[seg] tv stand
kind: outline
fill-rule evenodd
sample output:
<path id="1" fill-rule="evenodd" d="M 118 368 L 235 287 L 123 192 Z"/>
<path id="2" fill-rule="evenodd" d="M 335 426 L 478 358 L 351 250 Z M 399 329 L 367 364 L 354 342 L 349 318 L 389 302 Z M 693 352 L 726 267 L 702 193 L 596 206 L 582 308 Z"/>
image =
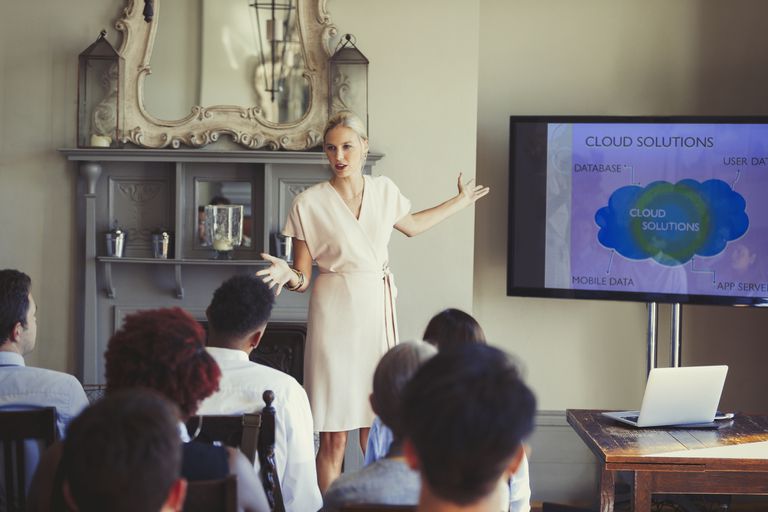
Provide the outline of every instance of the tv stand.
<path id="1" fill-rule="evenodd" d="M 658 302 L 647 302 L 648 312 L 647 360 L 647 374 L 652 369 L 657 367 L 658 322 Z M 671 314 L 670 361 L 670 367 L 677 367 L 681 366 L 681 328 L 682 320 L 680 303 L 673 303 Z"/>

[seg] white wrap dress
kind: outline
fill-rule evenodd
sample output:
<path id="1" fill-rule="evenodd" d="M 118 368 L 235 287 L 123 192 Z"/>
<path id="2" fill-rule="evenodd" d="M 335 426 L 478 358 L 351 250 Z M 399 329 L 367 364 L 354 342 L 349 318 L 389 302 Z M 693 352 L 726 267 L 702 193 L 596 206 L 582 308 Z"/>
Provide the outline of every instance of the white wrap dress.
<path id="1" fill-rule="evenodd" d="M 387 177 L 364 176 L 364 187 L 360 215 L 356 218 L 329 182 L 324 182 L 311 187 L 296 197 L 283 230 L 284 235 L 303 240 L 320 271 L 313 283 L 309 306 L 308 327 L 304 366 L 304 383 L 311 405 L 315 432 L 345 431 L 370 426 L 374 417 L 368 398 L 372 388 L 372 376 L 381 356 L 398 341 L 395 305 L 396 289 L 388 264 L 388 244 L 394 225 L 410 212 L 411 203 Z"/>

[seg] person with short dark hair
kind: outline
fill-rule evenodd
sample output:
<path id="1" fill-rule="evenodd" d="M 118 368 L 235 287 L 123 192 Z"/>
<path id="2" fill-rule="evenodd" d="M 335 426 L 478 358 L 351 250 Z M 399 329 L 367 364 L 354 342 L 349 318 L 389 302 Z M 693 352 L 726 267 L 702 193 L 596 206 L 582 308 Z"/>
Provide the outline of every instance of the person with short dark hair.
<path id="1" fill-rule="evenodd" d="M 68 423 L 87 405 L 88 401 L 82 386 L 74 376 L 60 372 L 41 368 L 26 367 L 24 357 L 33 351 L 36 346 L 37 330 L 37 305 L 31 293 L 31 280 L 29 276 L 17 270 L 6 269 L 0 271 L 0 409 L 10 409 L 36 407 L 55 407 L 57 411 L 57 422 L 60 436 L 64 435 Z"/>
<path id="2" fill-rule="evenodd" d="M 47 369 L 26 366 L 24 357 L 35 349 L 37 334 L 37 305 L 31 293 L 31 279 L 26 273 L 10 269 L 0 270 L 0 410 L 19 410 L 46 407 L 55 407 L 58 432 L 60 438 L 64 436 L 69 423 L 89 402 L 80 383 L 73 375 Z M 25 483 L 29 484 L 39 459 L 39 446 L 35 441 L 28 441 L 27 448 Z M 4 489 L 5 479 L 0 477 L 0 492 Z"/>
<path id="3" fill-rule="evenodd" d="M 500 482 L 514 474 L 523 458 L 524 450 L 523 441 L 533 430 L 536 401 L 532 392 L 522 380 L 516 367 L 507 354 L 491 346 L 475 343 L 456 347 L 439 353 L 420 368 L 405 388 L 402 413 L 405 435 L 404 452 L 409 465 L 421 473 L 422 483 L 418 511 L 467 510 L 496 512 L 499 501 Z"/>
<path id="4" fill-rule="evenodd" d="M 159 394 L 147 390 L 133 389 L 112 393 L 88 408 L 73 421 L 63 448 L 62 469 L 67 476 L 64 485 L 64 497 L 70 509 L 85 512 L 177 511 L 182 509 L 186 491 L 186 481 L 181 476 L 182 449 L 178 433 L 178 409 Z"/>
<path id="5" fill-rule="evenodd" d="M 268 322 L 275 299 L 272 290 L 259 277 L 243 274 L 227 279 L 215 292 L 206 313 L 208 324 L 207 352 L 218 364 L 222 373 L 218 391 L 203 401 L 199 410 L 199 414 L 240 414 L 258 411 L 265 406 L 262 396 L 265 390 L 273 390 L 275 397 L 275 460 L 285 506 L 287 512 L 317 511 L 322 503 L 317 481 L 314 454 L 313 421 L 306 392 L 293 377 L 275 369 L 250 361 L 249 355 L 260 343 Z"/>

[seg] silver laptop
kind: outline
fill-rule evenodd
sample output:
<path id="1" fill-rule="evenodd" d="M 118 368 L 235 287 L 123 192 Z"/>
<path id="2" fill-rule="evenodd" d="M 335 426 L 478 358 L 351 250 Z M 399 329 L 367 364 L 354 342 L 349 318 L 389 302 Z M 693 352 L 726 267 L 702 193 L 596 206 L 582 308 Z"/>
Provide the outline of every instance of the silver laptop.
<path id="1" fill-rule="evenodd" d="M 714 422 L 728 368 L 728 366 L 702 366 L 652 369 L 648 378 L 640 410 L 636 411 L 604 412 L 604 415 L 626 424 L 638 427 L 673 426 L 704 427 L 718 427 Z"/>

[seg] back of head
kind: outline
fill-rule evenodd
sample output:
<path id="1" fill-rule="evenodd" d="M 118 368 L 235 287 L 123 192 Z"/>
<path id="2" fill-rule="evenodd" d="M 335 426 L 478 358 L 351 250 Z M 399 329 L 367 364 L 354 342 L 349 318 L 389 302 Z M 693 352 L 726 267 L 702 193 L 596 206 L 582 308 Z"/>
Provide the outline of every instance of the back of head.
<path id="1" fill-rule="evenodd" d="M 435 347 L 421 341 L 402 342 L 389 350 L 381 359 L 376 368 L 373 379 L 373 401 L 376 412 L 384 424 L 391 429 L 396 440 L 402 438 L 402 417 L 401 410 L 402 394 L 406 384 L 421 366 L 425 362 L 437 353 Z"/>
<path id="2" fill-rule="evenodd" d="M 423 336 L 424 340 L 437 346 L 439 350 L 443 350 L 447 348 L 452 347 L 465 343 L 486 343 L 485 335 L 479 323 L 470 315 L 458 309 L 450 308 L 444 310 L 432 317 L 426 328 Z"/>
<path id="3" fill-rule="evenodd" d="M 503 473 L 519 450 L 523 439 L 532 431 L 535 411 L 535 397 L 521 379 L 517 369 L 506 353 L 484 344 L 465 344 L 439 353 L 422 366 L 406 386 L 403 397 L 403 423 L 406 439 L 410 440 L 418 458 L 422 476 L 433 493 L 444 500 L 461 505 L 473 503 L 492 493 Z"/>
<path id="4" fill-rule="evenodd" d="M 177 423 L 177 412 L 174 406 L 156 393 L 144 390 L 129 390 L 109 395 L 85 410 L 70 424 L 63 451 L 62 466 L 71 497 L 80 512 L 113 511 L 156 511 L 160 510 L 174 482 L 180 478 L 181 460 L 181 444 Z"/>
<path id="5" fill-rule="evenodd" d="M 328 132 L 337 127 L 341 126 L 352 129 L 362 140 L 368 140 L 367 132 L 364 121 L 351 111 L 339 111 L 330 117 L 326 125 L 323 135 L 324 141 Z"/>
<path id="6" fill-rule="evenodd" d="M 29 297 L 31 285 L 31 280 L 29 276 L 22 272 L 10 269 L 0 270 L 0 344 L 11 337 L 15 324 L 20 323 L 26 328 L 28 310 L 30 306 Z"/>
<path id="7" fill-rule="evenodd" d="M 227 280 L 215 291 L 211 302 L 206 312 L 212 336 L 209 339 L 209 344 L 222 345 L 236 341 L 265 326 L 269 319 L 275 300 L 274 293 L 264 281 L 253 274 L 243 274 L 234 276 Z"/>
<path id="8" fill-rule="evenodd" d="M 204 331 L 201 325 L 185 311 L 179 308 L 142 311 L 126 317 L 122 328 L 111 337 L 105 354 L 107 393 L 126 388 L 145 387 L 157 391 L 178 406 L 184 419 L 195 414 L 200 402 L 217 390 L 221 375 L 219 367 L 204 348 Z"/>

